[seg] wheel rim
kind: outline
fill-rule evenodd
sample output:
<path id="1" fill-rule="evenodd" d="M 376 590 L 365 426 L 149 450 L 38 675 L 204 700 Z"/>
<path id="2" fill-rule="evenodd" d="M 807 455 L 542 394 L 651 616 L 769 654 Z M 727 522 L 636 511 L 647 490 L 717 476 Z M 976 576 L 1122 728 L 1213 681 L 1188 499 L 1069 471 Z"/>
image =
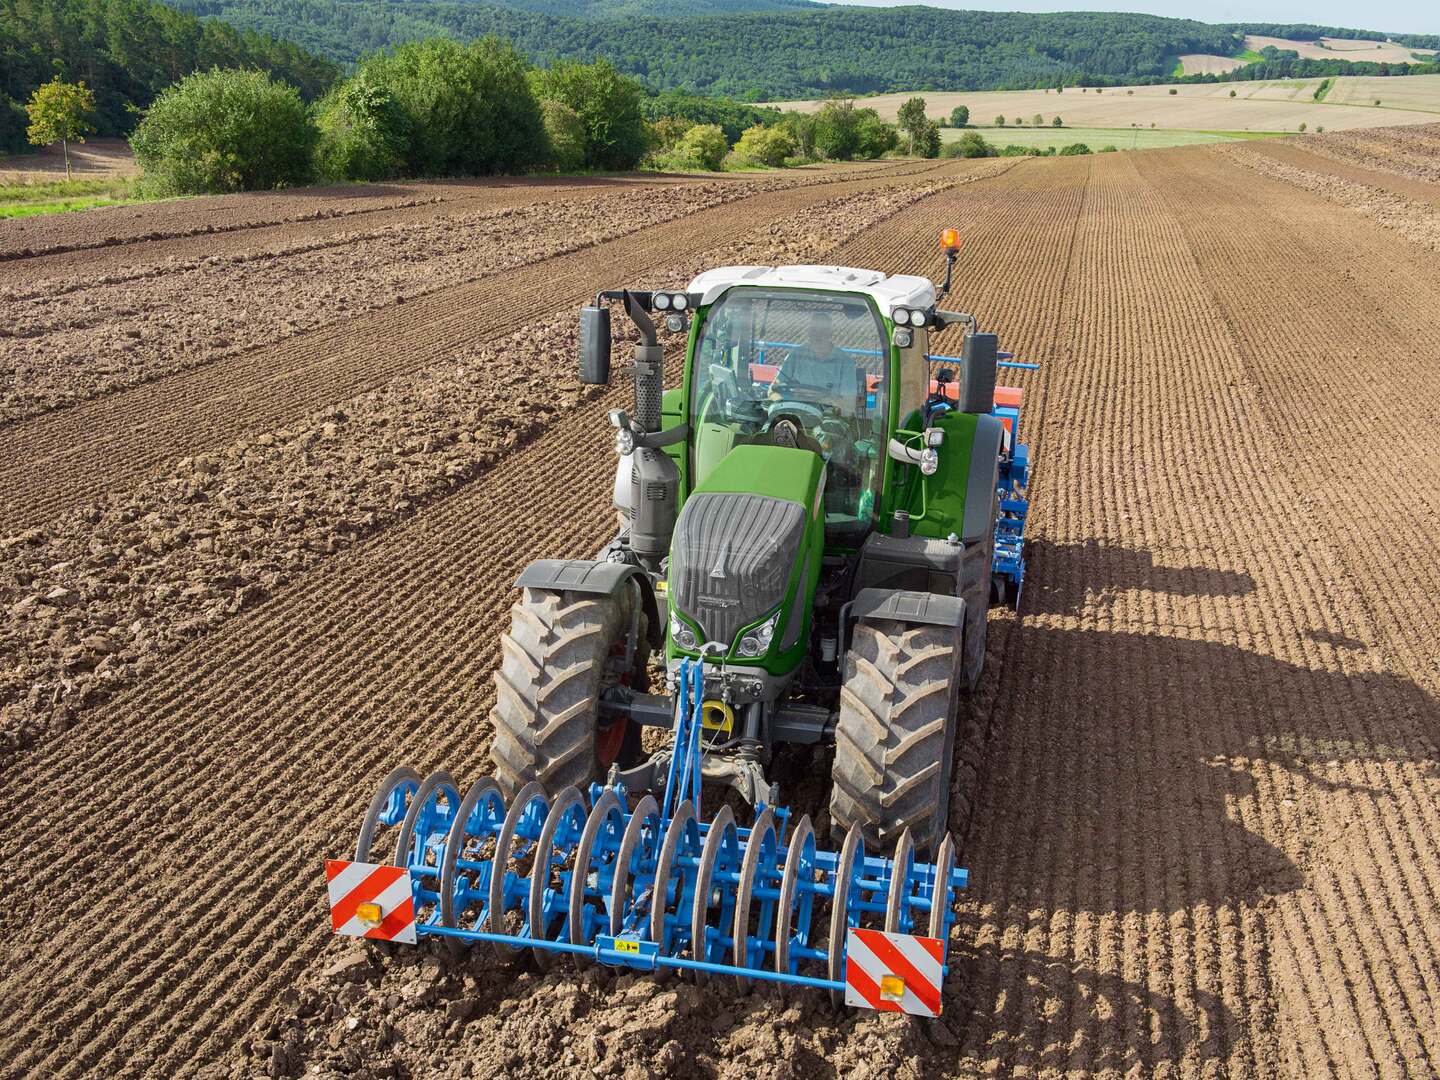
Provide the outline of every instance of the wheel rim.
<path id="1" fill-rule="evenodd" d="M 679 805 L 667 828 L 665 840 L 656 869 L 654 900 L 651 913 L 650 938 L 657 943 L 663 955 L 678 955 L 689 945 L 690 914 L 694 901 L 697 864 L 681 865 L 676 859 L 699 860 L 703 847 L 693 805 L 688 799 Z M 669 976 L 669 969 L 659 968 L 655 974 L 663 978 Z"/>
<path id="2" fill-rule="evenodd" d="M 599 883 L 599 869 L 594 869 L 597 855 L 603 860 L 608 856 L 613 859 L 623 837 L 624 819 L 618 799 L 613 789 L 606 788 L 596 802 L 587 820 L 576 855 L 575 870 L 571 878 L 568 929 L 573 944 L 592 945 L 600 928 L 605 894 Z M 596 887 L 589 886 L 592 872 L 597 880 Z"/>
<path id="3" fill-rule="evenodd" d="M 908 826 L 902 832 L 896 846 L 891 871 L 891 879 L 887 900 L 885 930 L 890 933 L 912 933 L 914 928 L 914 910 L 910 885 L 914 864 L 914 844 Z"/>
<path id="4" fill-rule="evenodd" d="M 487 776 L 473 783 L 461 803 L 446 841 L 442 864 L 440 890 L 441 922 L 448 927 L 459 927 L 459 921 L 471 903 L 478 900 L 482 910 L 474 925 L 480 926 L 487 916 L 489 871 L 493 865 L 493 850 L 487 853 L 485 849 L 498 835 L 506 815 L 502 792 L 494 779 Z M 473 887 L 467 875 L 475 875 Z M 477 845 L 473 852 L 470 846 L 472 841 Z"/>
<path id="5" fill-rule="evenodd" d="M 953 838 L 947 832 L 941 844 L 935 863 L 935 876 L 931 888 L 928 928 L 930 937 L 947 941 L 951 920 L 949 878 L 957 860 Z"/>
<path id="6" fill-rule="evenodd" d="M 855 823 L 846 835 L 837 864 L 831 907 L 829 933 L 829 977 L 832 981 L 843 982 L 845 978 L 845 953 L 849 928 L 858 924 L 858 909 L 855 905 L 861 898 L 857 868 L 863 866 L 865 854 L 861 827 Z M 844 1001 L 841 991 L 831 990 L 832 1002 L 837 1005 Z"/>
<path id="7" fill-rule="evenodd" d="M 544 940 L 569 941 L 568 883 L 574 873 L 574 862 L 586 820 L 583 797 L 573 785 L 558 793 L 552 805 L 536 847 L 528 904 L 530 936 Z M 542 968 L 551 968 L 558 959 L 557 954 L 547 949 L 535 948 L 535 958 Z M 563 869 L 568 861 L 572 864 L 570 870 Z M 556 927 L 557 933 L 551 934 L 551 927 Z"/>
<path id="8" fill-rule="evenodd" d="M 715 870 L 738 869 L 740 860 L 739 841 L 731 809 L 727 805 L 722 807 L 709 827 L 697 872 L 692 918 L 690 949 L 693 959 L 714 962 L 723 951 L 722 947 L 710 941 L 708 914 L 717 889 L 714 879 Z M 735 892 L 722 882 L 718 887 L 719 924 L 724 927 L 732 920 Z M 696 981 L 704 983 L 707 977 L 703 971 L 695 970 Z"/>
<path id="9" fill-rule="evenodd" d="M 489 884 L 490 897 L 488 919 L 490 932 L 498 934 L 508 933 L 507 914 L 512 910 L 524 910 L 526 916 L 519 931 L 523 936 L 528 930 L 528 914 L 524 902 L 529 892 L 529 879 L 507 869 L 512 860 L 520 861 L 533 850 L 549 811 L 549 800 L 539 782 L 532 782 L 525 785 L 512 804 L 497 841 Z M 501 961 L 508 961 L 521 954 L 522 948 L 501 941 L 493 941 L 492 945 Z"/>
<path id="10" fill-rule="evenodd" d="M 393 826 L 402 824 L 408 810 L 408 802 L 418 789 L 422 781 L 419 773 L 413 769 L 402 766 L 394 769 L 384 778 L 372 799 L 363 818 L 358 836 L 354 862 L 370 863 L 377 826 Z"/>
<path id="11" fill-rule="evenodd" d="M 808 946 L 815 893 L 813 888 L 816 863 L 816 839 L 809 815 L 804 815 L 796 826 L 788 846 L 777 908 L 775 942 L 775 970 L 780 973 L 798 974 L 799 958 L 790 960 L 791 944 Z"/>
<path id="12" fill-rule="evenodd" d="M 774 912 L 774 899 L 761 898 L 758 906 L 756 934 L 750 935 L 750 913 L 755 897 L 755 888 L 767 886 L 766 878 L 773 878 L 778 854 L 778 844 L 773 811 L 767 807 L 756 821 L 747 839 L 735 904 L 732 951 L 736 968 L 764 967 L 764 944 L 770 940 L 769 924 Z M 740 974 L 736 979 L 742 992 L 750 988 L 752 980 Z M 752 942 L 760 954 L 754 966 L 748 963 Z"/>
<path id="13" fill-rule="evenodd" d="M 624 834 L 614 866 L 609 899 L 609 933 L 618 936 L 624 929 L 624 918 L 627 898 L 633 893 L 643 895 L 644 889 L 654 882 L 659 842 L 659 806 L 652 796 L 646 795 L 633 812 Z"/>

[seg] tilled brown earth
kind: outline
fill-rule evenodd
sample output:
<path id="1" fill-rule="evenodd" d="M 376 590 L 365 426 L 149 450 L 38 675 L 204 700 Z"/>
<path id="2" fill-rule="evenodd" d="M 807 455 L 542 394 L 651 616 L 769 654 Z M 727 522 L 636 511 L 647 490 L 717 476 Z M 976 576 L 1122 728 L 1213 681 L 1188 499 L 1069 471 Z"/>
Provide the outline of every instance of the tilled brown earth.
<path id="1" fill-rule="evenodd" d="M 307 416 L 299 427 L 264 433 L 215 452 L 184 458 L 166 475 L 0 541 L 0 610 L 8 606 L 8 620 L 0 623 L 0 651 L 12 660 L 0 676 L 0 755 L 28 741 L 40 729 L 63 730 L 85 709 L 154 667 L 160 656 L 267 596 L 275 587 L 324 556 L 414 512 L 422 504 L 472 480 L 496 460 L 596 394 L 574 382 L 574 313 L 570 310 L 491 343 L 461 348 L 447 364 L 393 380 L 381 389 Z M 780 262 L 826 254 L 811 235 L 813 211 L 831 222 L 825 243 L 860 232 L 945 186 L 942 181 L 835 198 L 669 271 L 666 277 L 632 284 L 659 287 L 684 281 L 714 262 Z"/>
<path id="2" fill-rule="evenodd" d="M 848 177 L 848 173 L 750 195 L 550 259 L 539 259 L 516 271 L 465 281 L 307 332 L 287 335 L 282 325 L 269 330 L 283 339 L 242 352 L 221 354 L 196 367 L 0 428 L 0 484 L 10 497 L 0 508 L 0 533 L 34 525 L 103 491 L 128 488 L 162 464 L 194 451 L 222 447 L 247 431 L 260 432 L 295 421 L 310 411 L 380 385 L 395 375 L 418 370 L 443 359 L 458 342 L 490 340 L 624 279 L 733 240 L 740 233 L 841 195 L 884 190 L 898 178 L 919 183 L 948 178 L 961 183 L 1009 169 L 1009 162 L 921 162 Z"/>
<path id="3" fill-rule="evenodd" d="M 0 780 L 0 1010 L 13 1020 L 0 1036 L 0 1058 L 15 1076 L 855 1075 L 1428 1077 L 1440 1053 L 1440 960 L 1437 732 L 1440 452 L 1435 440 L 1437 256 L 1348 209 L 1205 148 L 1032 163 L 921 199 L 874 223 L 831 210 L 863 231 L 823 258 L 900 270 L 934 268 L 937 227 L 960 223 L 968 239 L 954 299 L 1043 369 L 1025 379 L 1035 473 L 1031 575 L 1018 620 L 995 615 L 987 676 L 965 719 L 990 731 L 987 770 L 970 782 L 977 805 L 964 852 L 974 885 L 953 938 L 945 1020 L 927 1025 L 832 1011 L 814 997 L 664 983 L 601 971 L 542 975 L 497 966 L 480 950 L 383 955 L 327 938 L 319 859 L 346 851 L 372 786 L 394 763 L 450 768 L 464 784 L 485 770 L 492 668 L 515 573 L 532 556 L 589 554 L 607 535 L 611 470 L 602 415 L 626 390 L 562 403 L 536 433 L 395 522 L 307 568 L 8 762 Z M 804 204 L 763 223 L 798 260 Z M 694 248 L 623 278 L 668 277 L 706 261 Z M 539 328 L 513 355 L 545 357 L 556 332 Z M 466 335 L 440 325 L 454 355 Z"/>
<path id="4" fill-rule="evenodd" d="M 129 271 L 43 279 L 0 291 L 0 304 L 10 316 L 0 344 L 0 363 L 14 374 L 0 400 L 0 425 L 242 353 L 247 350 L 428 293 L 599 243 L 765 190 L 765 183 L 695 183 L 668 188 L 635 188 L 608 194 L 585 193 L 497 211 L 466 202 L 433 222 L 411 220 L 316 239 L 275 237 L 272 250 L 226 256 L 210 254 Z"/>
<path id="5" fill-rule="evenodd" d="M 1361 170 L 1344 165 L 1338 165 L 1294 147 L 1281 144 L 1266 144 L 1255 148 L 1245 147 L 1229 151 L 1234 161 L 1257 172 L 1305 189 L 1377 222 L 1410 241 L 1440 252 L 1440 186 L 1396 178 L 1376 170 Z"/>

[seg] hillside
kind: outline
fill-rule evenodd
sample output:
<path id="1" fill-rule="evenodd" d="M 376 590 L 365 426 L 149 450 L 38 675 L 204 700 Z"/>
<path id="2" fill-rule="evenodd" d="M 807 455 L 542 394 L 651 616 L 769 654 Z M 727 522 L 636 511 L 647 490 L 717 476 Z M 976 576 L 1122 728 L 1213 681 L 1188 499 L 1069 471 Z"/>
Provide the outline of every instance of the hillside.
<path id="1" fill-rule="evenodd" d="M 390 3 L 373 0 L 173 0 L 183 10 L 282 36 L 341 63 L 386 46 L 439 33 L 466 39 L 496 33 L 541 62 L 560 56 L 588 59 L 604 56 L 657 89 L 676 87 L 748 98 L 804 97 L 832 93 L 862 94 L 902 89 L 1005 89 L 1049 85 L 1082 77 L 1124 82 L 1168 77 L 1181 53 L 1224 53 L 1238 48 L 1239 40 L 1231 30 L 1197 22 L 1130 14 L 1070 13 L 1043 15 L 968 12 L 919 7 L 879 9 L 848 7 L 758 13 L 601 19 L 559 16 L 542 11 L 453 2 Z M 592 0 L 582 11 L 640 4 L 643 0 Z M 520 0 L 532 7 L 554 8 L 560 0 Z M 673 5 L 650 5 L 652 10 L 676 11 Z"/>
<path id="2" fill-rule="evenodd" d="M 25 116 L 20 107 L 39 84 L 57 76 L 67 81 L 83 79 L 96 95 L 98 135 L 123 135 L 134 124 L 134 110 L 148 105 L 158 91 L 192 71 L 217 65 L 255 67 L 272 72 L 313 98 L 334 80 L 338 70 L 330 63 L 288 42 L 251 29 L 241 30 L 214 20 L 201 20 L 150 0 L 0 0 L 0 151 L 23 149 Z"/>

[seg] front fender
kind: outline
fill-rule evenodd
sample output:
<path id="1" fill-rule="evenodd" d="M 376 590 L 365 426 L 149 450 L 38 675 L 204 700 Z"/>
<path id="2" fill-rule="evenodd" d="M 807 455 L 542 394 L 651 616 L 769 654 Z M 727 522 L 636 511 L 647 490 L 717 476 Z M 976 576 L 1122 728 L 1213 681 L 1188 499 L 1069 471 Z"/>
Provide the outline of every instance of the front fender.
<path id="1" fill-rule="evenodd" d="M 665 625 L 661 620 L 652 584 L 641 568 L 629 564 L 605 561 L 541 559 L 530 563 L 517 578 L 515 587 L 577 592 L 598 595 L 614 595 L 628 580 L 637 579 L 648 624 L 648 638 L 653 649 L 662 648 L 665 637 Z"/>

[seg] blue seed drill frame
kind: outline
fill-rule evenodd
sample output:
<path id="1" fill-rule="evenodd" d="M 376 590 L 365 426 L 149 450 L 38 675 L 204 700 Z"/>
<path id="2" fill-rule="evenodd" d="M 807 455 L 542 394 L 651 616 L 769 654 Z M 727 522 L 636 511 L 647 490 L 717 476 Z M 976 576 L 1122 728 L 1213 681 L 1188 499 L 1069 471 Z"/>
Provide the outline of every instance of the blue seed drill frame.
<path id="1" fill-rule="evenodd" d="M 530 952 L 543 969 L 563 957 L 654 972 L 687 971 L 700 980 L 720 975 L 830 991 L 837 1003 L 846 997 L 846 947 L 855 929 L 882 930 L 907 947 L 928 936 L 930 948 L 942 956 L 968 871 L 956 867 L 953 843 L 947 838 L 932 862 L 918 861 L 907 830 L 889 858 L 867 854 L 858 827 L 851 829 L 838 852 L 821 849 L 808 815 L 791 827 L 787 808 L 758 806 L 751 827 L 739 828 L 729 807 L 722 805 L 711 821 L 700 821 L 703 663 L 687 660 L 681 664 L 672 753 L 660 799 L 646 793 L 634 804 L 620 783 L 592 784 L 586 794 L 571 786 L 551 797 L 537 784 L 528 784 L 507 803 L 493 778 L 480 779 L 463 796 L 449 774 L 396 769 L 381 784 L 363 822 L 353 864 L 369 865 L 380 830 L 398 828 L 391 865 L 408 875 L 415 940 L 436 937 L 489 944 L 505 962 Z M 392 912 L 365 908 L 370 938 Z"/>

